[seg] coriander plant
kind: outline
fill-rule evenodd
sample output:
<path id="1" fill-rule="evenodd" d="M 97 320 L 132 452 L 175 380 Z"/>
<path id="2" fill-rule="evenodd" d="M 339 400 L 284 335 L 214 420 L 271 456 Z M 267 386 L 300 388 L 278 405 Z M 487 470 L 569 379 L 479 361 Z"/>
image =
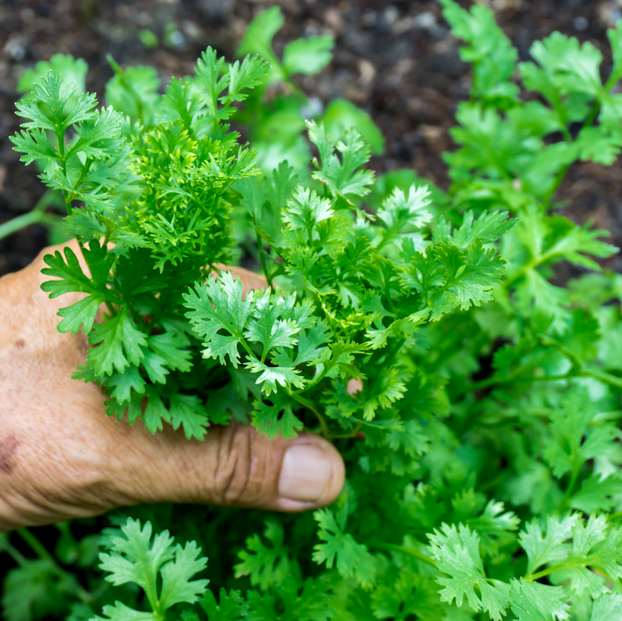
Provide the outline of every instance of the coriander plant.
<path id="1" fill-rule="evenodd" d="M 23 559 L 7 579 L 3 606 L 8 621 L 66 615 L 69 619 L 222 621 L 537 620 L 613 621 L 622 617 L 622 440 L 621 278 L 601 266 L 617 250 L 604 241 L 607 232 L 577 225 L 559 214 L 555 195 L 571 165 L 580 160 L 612 165 L 622 147 L 622 96 L 615 91 L 622 74 L 622 24 L 609 33 L 614 65 L 602 81 L 600 51 L 558 33 L 533 44 L 530 61 L 517 63 L 518 54 L 483 4 L 466 11 L 451 0 L 441 0 L 454 34 L 463 41 L 462 58 L 473 65 L 471 98 L 460 104 L 452 134 L 458 148 L 445 156 L 452 184 L 446 194 L 407 170 L 379 177 L 367 169 L 371 120 L 345 106 L 313 115 L 291 75 L 319 70 L 329 61 L 332 41 L 322 37 L 290 43 L 279 61 L 270 44 L 282 21 L 278 8 L 269 9 L 249 28 L 240 53 L 255 53 L 229 65 L 210 48 L 199 59 L 193 77 L 172 80 L 161 96 L 153 69 L 118 67 L 107 89 L 108 108 L 49 67 L 16 108 L 25 122 L 13 141 L 24 162 L 40 165 L 44 182 L 63 197 L 66 233 L 78 239 L 88 272 L 71 249 L 48 256 L 44 288 L 52 297 L 79 291 L 85 297 L 60 311 L 59 331 L 85 332 L 92 346 L 75 378 L 98 384 L 107 397 L 107 413 L 158 432 L 167 424 L 202 439 L 212 425 L 247 420 L 266 435 L 292 437 L 305 428 L 334 441 L 346 459 L 349 479 L 337 503 L 310 516 L 164 506 L 118 512 L 102 537 L 80 541 L 63 525 L 64 561 Z M 266 278 L 266 288 L 242 296 L 242 284 L 224 267 L 242 256 L 254 258 Z M 49 601 L 15 597 L 35 578 L 54 585 Z M 264 86 L 279 80 L 291 89 L 283 101 L 269 101 Z M 564 261 L 573 265 L 566 283 L 555 268 Z M 251 144 L 241 144 L 233 121 L 250 135 Z M 104 548 L 97 573 L 94 548 L 100 538 Z M 286 117 L 297 120 L 286 132 L 274 130 Z M 90 592 L 75 577 L 81 563 Z M 8 537 L 0 547 L 16 555 Z"/>

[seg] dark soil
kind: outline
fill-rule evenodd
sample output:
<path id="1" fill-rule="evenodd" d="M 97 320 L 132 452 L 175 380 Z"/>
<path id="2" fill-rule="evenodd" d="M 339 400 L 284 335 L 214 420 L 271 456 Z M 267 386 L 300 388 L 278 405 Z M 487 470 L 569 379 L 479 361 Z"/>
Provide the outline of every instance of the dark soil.
<path id="1" fill-rule="evenodd" d="M 377 2 L 370 0 L 281 0 L 286 22 L 276 39 L 277 50 L 294 38 L 328 32 L 336 37 L 335 60 L 321 75 L 299 81 L 306 93 L 320 98 L 324 104 L 341 96 L 366 109 L 381 128 L 387 140 L 387 155 L 372 162 L 378 172 L 410 166 L 442 187 L 449 185 L 441 154 L 453 146 L 448 134 L 458 103 L 467 96 L 469 82 L 468 67 L 459 60 L 457 41 L 450 36 L 436 0 L 421 0 Z M 8 137 L 19 127 L 14 112 L 17 79 L 25 69 L 58 52 L 84 58 L 90 66 L 86 87 L 100 95 L 111 74 L 105 55 L 110 54 L 122 65 L 151 64 L 157 68 L 164 83 L 171 77 L 191 73 L 197 55 L 210 44 L 231 59 L 247 25 L 256 13 L 275 2 L 223 0 L 0 0 L 0 223 L 31 209 L 43 192 L 34 167 L 25 168 L 13 152 Z M 608 57 L 607 27 L 612 27 L 622 11 L 622 0 L 488 0 L 507 34 L 517 46 L 524 61 L 532 42 L 557 30 L 594 43 Z M 592 218 L 600 228 L 611 230 L 615 243 L 622 243 L 621 177 L 619 163 L 609 168 L 588 164 L 575 166 L 561 190 L 560 197 L 569 202 L 563 213 L 580 223 Z M 0 275 L 27 265 L 48 240 L 44 228 L 33 226 L 0 243 Z M 138 35 L 143 28 L 168 41 L 151 50 L 145 47 Z M 622 259 L 612 259 L 607 266 L 621 269 Z"/>

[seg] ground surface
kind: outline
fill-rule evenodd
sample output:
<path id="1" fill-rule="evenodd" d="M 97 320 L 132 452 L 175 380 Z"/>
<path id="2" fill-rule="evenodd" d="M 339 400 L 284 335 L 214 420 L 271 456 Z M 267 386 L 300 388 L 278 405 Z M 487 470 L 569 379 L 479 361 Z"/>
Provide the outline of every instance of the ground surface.
<path id="1" fill-rule="evenodd" d="M 395 168 L 412 167 L 444 188 L 448 183 L 440 153 L 452 147 L 448 134 L 458 102 L 467 94 L 469 79 L 467 68 L 458 58 L 457 43 L 449 34 L 436 0 L 387 1 L 382 3 L 371 0 L 281 0 L 287 23 L 276 39 L 277 49 L 296 37 L 328 32 L 336 37 L 335 60 L 320 76 L 301 80 L 302 89 L 326 102 L 341 96 L 368 110 L 387 138 L 387 156 L 372 162 L 378 173 Z M 110 54 L 122 65 L 149 64 L 156 66 L 163 80 L 190 73 L 198 54 L 210 44 L 231 59 L 247 24 L 257 12 L 276 2 L 223 0 L 0 0 L 0 223 L 29 210 L 43 192 L 34 167 L 25 168 L 12 151 L 8 136 L 16 131 L 18 123 L 14 113 L 17 80 L 25 69 L 59 51 L 86 59 L 90 67 L 86 86 L 100 95 L 111 74 L 105 55 Z M 517 46 L 524 61 L 532 42 L 556 30 L 593 42 L 607 55 L 606 31 L 622 13 L 622 0 L 488 0 L 505 31 Z M 565 214 L 578 222 L 593 218 L 599 227 L 610 230 L 618 246 L 622 241 L 622 205 L 620 163 L 608 168 L 592 165 L 578 165 L 571 172 L 560 194 L 569 201 Z M 33 226 L 0 243 L 0 275 L 25 266 L 46 243 L 47 235 L 43 227 Z M 138 36 L 146 28 L 167 42 L 148 50 Z M 622 259 L 613 259 L 607 266 L 621 270 Z"/>

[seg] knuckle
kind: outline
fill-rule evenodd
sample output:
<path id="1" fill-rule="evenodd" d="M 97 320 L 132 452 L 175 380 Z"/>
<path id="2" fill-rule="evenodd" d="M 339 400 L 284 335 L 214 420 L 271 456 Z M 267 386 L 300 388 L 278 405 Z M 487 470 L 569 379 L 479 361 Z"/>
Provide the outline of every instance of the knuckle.
<path id="1" fill-rule="evenodd" d="M 256 434 L 251 426 L 233 424 L 222 429 L 218 445 L 216 468 L 214 478 L 216 502 L 223 505 L 254 506 L 259 506 L 269 490 L 269 483 L 266 479 L 266 452 L 263 448 L 263 443 L 256 442 Z"/>

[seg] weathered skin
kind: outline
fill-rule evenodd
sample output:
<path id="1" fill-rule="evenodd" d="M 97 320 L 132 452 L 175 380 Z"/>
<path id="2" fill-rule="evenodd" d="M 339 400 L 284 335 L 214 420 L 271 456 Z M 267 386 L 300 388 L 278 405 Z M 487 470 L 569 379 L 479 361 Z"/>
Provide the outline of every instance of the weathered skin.
<path id="1" fill-rule="evenodd" d="M 47 249 L 28 268 L 0 279 L 0 531 L 100 514 L 115 507 L 140 503 L 169 502 L 192 502 L 298 512 L 332 503 L 344 484 L 344 465 L 337 451 L 324 439 L 307 433 L 289 441 L 269 440 L 250 427 L 240 424 L 211 429 L 203 442 L 186 440 L 182 432 L 169 429 L 152 436 L 139 421 L 134 426 L 105 416 L 104 397 L 96 386 L 70 379 L 74 368 L 84 361 L 87 350 L 86 336 L 57 333 L 58 309 L 69 305 L 79 297 L 66 295 L 52 300 L 41 290 L 43 255 L 55 249 Z M 260 276 L 238 269 L 246 290 L 265 284 Z M 300 447 L 284 456 L 289 447 Z"/>

